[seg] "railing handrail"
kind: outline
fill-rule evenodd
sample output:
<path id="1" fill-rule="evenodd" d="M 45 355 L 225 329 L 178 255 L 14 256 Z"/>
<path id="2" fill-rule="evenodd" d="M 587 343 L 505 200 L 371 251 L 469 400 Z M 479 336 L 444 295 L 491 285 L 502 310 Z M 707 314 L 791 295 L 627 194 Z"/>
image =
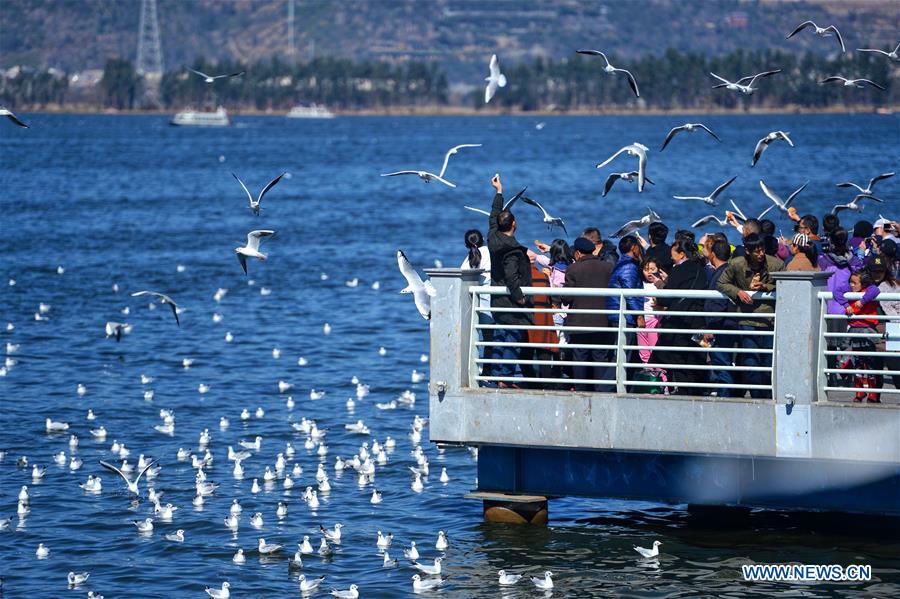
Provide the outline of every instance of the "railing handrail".
<path id="1" fill-rule="evenodd" d="M 717 290 L 689 290 L 649 289 L 599 288 L 541 287 L 521 287 L 522 293 L 526 295 L 546 295 L 576 297 L 589 297 L 593 296 L 608 297 L 648 297 L 702 299 L 731 299 Z M 509 295 L 508 287 L 494 286 L 471 286 L 468 291 L 473 294 L 502 295 Z M 748 291 L 753 298 L 762 301 L 773 301 L 777 298 L 773 292 Z"/>
<path id="2" fill-rule="evenodd" d="M 872 301 L 900 301 L 900 293 L 888 293 L 882 292 Z M 862 299 L 864 294 L 860 292 L 849 292 L 844 294 L 845 299 L 852 300 Z M 827 291 L 820 291 L 818 294 L 818 299 L 823 300 L 834 300 L 833 292 Z"/>

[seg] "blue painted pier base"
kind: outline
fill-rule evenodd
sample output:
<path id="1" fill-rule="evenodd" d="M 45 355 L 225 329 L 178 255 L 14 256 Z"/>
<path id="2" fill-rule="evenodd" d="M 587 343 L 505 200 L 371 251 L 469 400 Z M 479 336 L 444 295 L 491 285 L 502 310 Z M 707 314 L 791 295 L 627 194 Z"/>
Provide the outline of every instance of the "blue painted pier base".
<path id="1" fill-rule="evenodd" d="M 479 449 L 478 474 L 478 490 L 516 495 L 613 497 L 695 504 L 838 511 L 852 513 L 878 513 L 900 517 L 900 465 L 853 461 L 718 456 L 710 455 L 552 449 L 544 448 L 491 446 L 485 445 Z"/>

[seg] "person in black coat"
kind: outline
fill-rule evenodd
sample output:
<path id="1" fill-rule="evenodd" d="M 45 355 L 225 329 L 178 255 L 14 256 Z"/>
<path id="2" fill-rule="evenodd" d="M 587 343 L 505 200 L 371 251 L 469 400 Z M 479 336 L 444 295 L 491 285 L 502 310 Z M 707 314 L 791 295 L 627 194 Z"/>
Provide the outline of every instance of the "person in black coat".
<path id="1" fill-rule="evenodd" d="M 700 348 L 692 338 L 698 329 L 703 329 L 705 319 L 700 315 L 685 315 L 679 314 L 667 315 L 663 313 L 660 328 L 669 329 L 680 329 L 684 332 L 660 333 L 656 347 L 670 346 L 676 349 L 662 350 L 654 350 L 651 362 L 678 365 L 696 365 L 705 364 L 707 354 L 697 351 L 679 351 L 677 347 Z M 693 242 L 686 238 L 675 241 L 671 248 L 671 258 L 674 265 L 665 285 L 665 290 L 705 290 L 708 283 L 705 267 L 697 257 L 697 248 Z M 668 378 L 677 384 L 679 395 L 700 395 L 703 391 L 688 384 L 696 382 L 706 382 L 705 372 L 692 369 L 683 369 L 676 367 L 668 369 Z M 701 299 L 670 298 L 657 298 L 657 306 L 673 312 L 701 312 L 705 302 Z"/>
<path id="2" fill-rule="evenodd" d="M 511 211 L 503 209 L 504 200 L 499 175 L 495 175 L 491 182 L 496 191 L 489 219 L 488 247 L 491 260 L 491 283 L 496 286 L 507 286 L 509 295 L 492 295 L 491 308 L 524 308 L 533 306 L 530 299 L 523 294 L 521 288 L 531 286 L 531 264 L 527 254 L 527 249 L 516 240 L 517 221 Z M 496 324 L 518 326 L 534 324 L 531 312 L 511 312 L 491 311 Z M 522 328 L 494 329 L 493 341 L 498 342 L 522 343 L 526 332 Z M 520 347 L 501 346 L 492 348 L 494 359 L 519 360 Z M 516 364 L 494 364 L 493 375 L 499 377 L 513 377 L 516 370 Z M 501 381 L 497 385 L 501 387 L 513 386 L 510 382 Z"/>

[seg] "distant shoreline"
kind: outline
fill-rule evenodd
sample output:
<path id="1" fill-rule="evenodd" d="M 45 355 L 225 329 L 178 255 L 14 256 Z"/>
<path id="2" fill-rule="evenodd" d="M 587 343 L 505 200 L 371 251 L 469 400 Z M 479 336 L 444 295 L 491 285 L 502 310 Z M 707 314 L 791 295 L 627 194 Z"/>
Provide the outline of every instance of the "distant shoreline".
<path id="1" fill-rule="evenodd" d="M 335 110 L 334 115 L 338 117 L 392 116 L 401 117 L 416 117 L 425 116 L 434 117 L 449 116 L 491 117 L 502 116 L 525 117 L 588 116 L 667 116 L 690 115 L 725 115 L 732 116 L 780 114 L 881 114 L 886 116 L 900 113 L 900 105 L 891 105 L 875 109 L 844 106 L 834 106 L 826 108 L 806 108 L 797 106 L 771 107 L 754 107 L 747 109 L 693 109 L 681 108 L 668 110 L 664 109 L 615 109 L 543 110 L 531 111 L 509 110 L 477 110 L 473 108 L 440 106 L 397 107 L 383 109 Z M 75 107 L 47 107 L 35 111 L 20 110 L 21 114 L 84 114 L 118 116 L 141 115 L 173 116 L 178 110 L 120 110 L 79 106 Z M 262 116 L 286 118 L 287 111 L 240 110 L 235 112 L 229 111 L 229 117 Z"/>

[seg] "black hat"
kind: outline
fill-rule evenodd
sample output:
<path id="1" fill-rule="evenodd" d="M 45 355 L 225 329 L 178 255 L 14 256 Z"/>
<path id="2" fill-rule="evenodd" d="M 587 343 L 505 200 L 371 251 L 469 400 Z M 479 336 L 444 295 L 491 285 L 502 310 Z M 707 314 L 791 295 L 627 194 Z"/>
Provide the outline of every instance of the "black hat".
<path id="1" fill-rule="evenodd" d="M 584 254 L 591 254 L 595 249 L 595 244 L 586 238 L 582 237 L 578 237 L 574 242 L 572 246 L 573 250 L 578 251 Z"/>
<path id="2" fill-rule="evenodd" d="M 896 242 L 892 239 L 888 238 L 883 238 L 879 245 L 881 253 L 885 256 L 891 259 L 896 259 L 898 251 Z"/>

